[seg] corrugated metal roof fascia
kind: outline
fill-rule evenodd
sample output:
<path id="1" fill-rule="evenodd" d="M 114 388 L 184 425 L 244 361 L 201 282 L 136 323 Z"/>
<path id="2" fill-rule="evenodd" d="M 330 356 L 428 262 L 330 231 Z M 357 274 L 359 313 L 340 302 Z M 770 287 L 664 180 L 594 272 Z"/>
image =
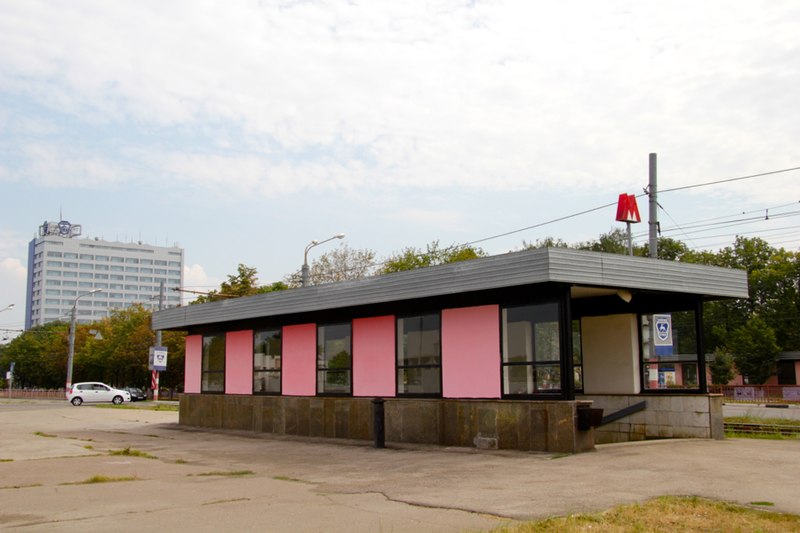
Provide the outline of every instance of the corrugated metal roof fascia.
<path id="1" fill-rule="evenodd" d="M 167 310 L 153 314 L 153 328 L 165 329 L 227 321 L 348 307 L 522 285 L 553 281 L 576 284 L 683 292 L 728 297 L 747 297 L 747 281 L 745 272 L 721 268 L 566 249 L 540 249 L 491 257 L 352 281 L 296 289 Z"/>
<path id="2" fill-rule="evenodd" d="M 599 285 L 624 288 L 636 288 L 674 292 L 683 292 L 713 296 L 744 298 L 748 297 L 746 272 L 737 270 L 711 266 L 626 256 L 611 254 L 598 254 L 593 260 L 587 257 L 583 258 L 569 250 L 558 250 L 551 259 L 553 281 Z M 583 269 L 596 267 L 599 260 L 601 266 L 596 273 L 584 274 Z"/>

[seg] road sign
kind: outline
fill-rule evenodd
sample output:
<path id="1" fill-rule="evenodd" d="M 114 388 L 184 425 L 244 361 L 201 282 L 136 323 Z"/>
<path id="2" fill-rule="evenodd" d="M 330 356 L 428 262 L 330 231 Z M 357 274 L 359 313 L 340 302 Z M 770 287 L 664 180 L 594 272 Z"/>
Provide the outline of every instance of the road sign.
<path id="1" fill-rule="evenodd" d="M 167 368 L 167 355 L 168 351 L 166 347 L 160 346 L 155 346 L 150 348 L 149 367 L 150 370 L 161 371 L 165 371 Z"/>

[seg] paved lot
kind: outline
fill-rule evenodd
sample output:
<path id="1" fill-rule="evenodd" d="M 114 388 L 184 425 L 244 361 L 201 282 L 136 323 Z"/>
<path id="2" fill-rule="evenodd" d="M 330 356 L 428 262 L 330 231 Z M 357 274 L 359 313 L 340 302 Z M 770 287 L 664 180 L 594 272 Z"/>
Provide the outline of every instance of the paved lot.
<path id="1" fill-rule="evenodd" d="M 157 528 L 162 531 L 382 531 L 485 531 L 510 521 L 604 509 L 620 503 L 634 502 L 665 494 L 692 494 L 744 503 L 770 501 L 776 510 L 800 513 L 800 441 L 706 440 L 669 440 L 598 447 L 598 452 L 569 456 L 424 447 L 405 447 L 377 450 L 363 444 L 291 439 L 245 433 L 198 431 L 177 426 L 177 413 L 70 406 L 64 402 L 10 401 L 0 401 L 0 529 L 50 531 L 72 526 L 81 531 L 139 531 Z M 99 475 L 115 478 L 132 476 L 136 480 L 110 483 L 74 484 Z M 109 451 L 128 448 L 149 453 L 156 458 L 109 455 Z M 224 475 L 244 470 L 253 471 L 247 475 Z"/>

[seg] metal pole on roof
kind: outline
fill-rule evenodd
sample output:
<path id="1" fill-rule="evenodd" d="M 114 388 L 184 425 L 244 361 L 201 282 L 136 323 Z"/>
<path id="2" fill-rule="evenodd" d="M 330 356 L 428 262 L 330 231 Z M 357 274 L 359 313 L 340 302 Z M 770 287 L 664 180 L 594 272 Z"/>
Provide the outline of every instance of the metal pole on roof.
<path id="1" fill-rule="evenodd" d="M 658 220 L 657 183 L 657 153 L 649 153 L 649 183 L 648 187 L 649 207 L 649 254 L 651 258 L 658 258 L 657 244 L 658 230 Z"/>

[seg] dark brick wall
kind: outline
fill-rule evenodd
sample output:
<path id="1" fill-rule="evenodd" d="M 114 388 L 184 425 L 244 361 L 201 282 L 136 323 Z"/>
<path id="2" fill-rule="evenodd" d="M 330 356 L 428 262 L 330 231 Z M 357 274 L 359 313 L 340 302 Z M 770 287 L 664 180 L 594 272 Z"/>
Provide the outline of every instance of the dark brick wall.
<path id="1" fill-rule="evenodd" d="M 576 408 L 580 402 L 558 401 L 412 399 L 385 398 L 385 438 L 388 443 L 411 443 L 569 453 L 594 450 L 594 430 L 580 431 L 576 428 Z M 183 394 L 180 399 L 180 424 L 189 426 L 253 431 L 301 436 L 366 440 L 373 440 L 373 407 L 371 398 L 344 398 Z"/>

